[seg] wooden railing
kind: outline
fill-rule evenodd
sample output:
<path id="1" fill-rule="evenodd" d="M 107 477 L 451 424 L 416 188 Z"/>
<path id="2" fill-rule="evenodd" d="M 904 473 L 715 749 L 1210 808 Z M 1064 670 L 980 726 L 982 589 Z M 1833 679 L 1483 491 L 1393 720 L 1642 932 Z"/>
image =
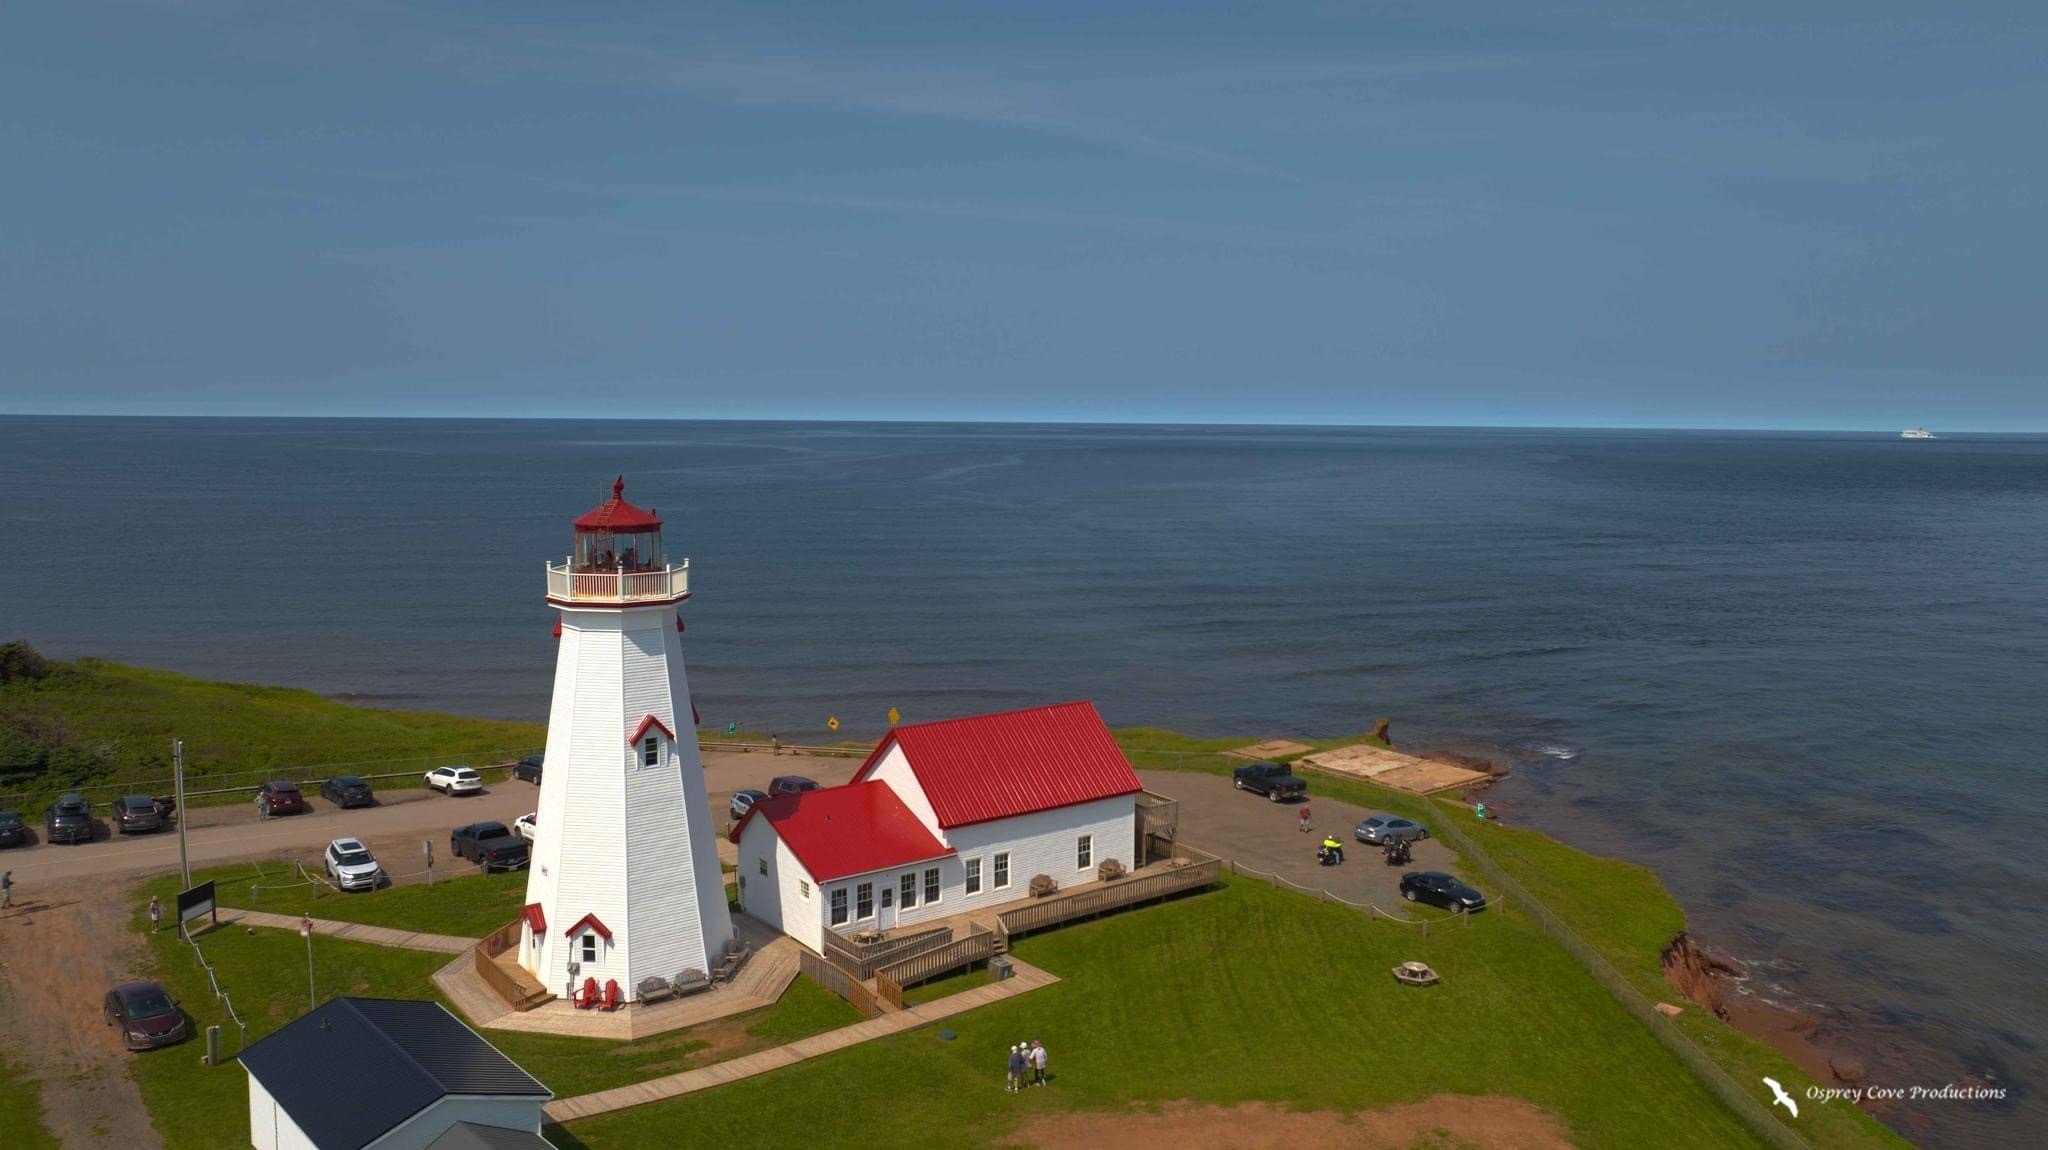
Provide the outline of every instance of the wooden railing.
<path id="1" fill-rule="evenodd" d="M 799 964 L 801 973 L 847 1001 L 865 1018 L 876 1017 L 880 1012 L 873 993 L 860 981 L 806 949 L 799 949 Z"/>
<path id="2" fill-rule="evenodd" d="M 1004 912 L 997 917 L 1003 932 L 1011 937 L 1081 918 L 1105 913 L 1210 885 L 1218 881 L 1222 863 L 1217 857 L 1177 844 L 1174 860 L 1149 867 L 1131 877 L 1095 884 L 1070 893 L 1053 895 Z"/>
<path id="3" fill-rule="evenodd" d="M 478 949 L 482 950 L 486 957 L 493 958 L 517 946 L 522 938 L 521 920 L 515 919 L 510 923 L 494 931 L 481 940 Z"/>
<path id="4" fill-rule="evenodd" d="M 987 961 L 993 956 L 995 935 L 990 931 L 975 923 L 967 936 L 880 968 L 874 973 L 878 990 L 895 1005 L 901 1006 L 901 988 L 931 980 L 961 967 Z M 890 986 L 895 987 L 894 996 L 890 997 Z"/>
<path id="5" fill-rule="evenodd" d="M 688 559 L 677 565 L 669 565 L 657 570 L 600 572 L 575 570 L 569 565 L 547 565 L 548 598 L 561 601 L 590 600 L 614 602 L 640 600 L 660 600 L 682 598 L 688 595 Z"/>
<path id="6" fill-rule="evenodd" d="M 874 943 L 858 943 L 835 931 L 827 930 L 824 939 L 825 948 L 824 957 L 854 978 L 864 980 L 873 976 L 878 968 L 952 941 L 953 933 L 950 927 L 938 926 L 926 930 L 890 937 Z"/>

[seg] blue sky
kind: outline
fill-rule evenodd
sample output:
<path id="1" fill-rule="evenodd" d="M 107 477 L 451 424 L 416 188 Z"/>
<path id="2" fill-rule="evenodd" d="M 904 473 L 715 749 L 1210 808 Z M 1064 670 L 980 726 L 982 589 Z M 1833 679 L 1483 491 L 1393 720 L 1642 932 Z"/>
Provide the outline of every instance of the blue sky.
<path id="1" fill-rule="evenodd" d="M 2048 429 L 2048 230 L 2040 220 L 2048 177 L 2048 5 L 1426 4 L 587 5 L 24 1 L 0 16 L 0 411 L 962 419 Z"/>

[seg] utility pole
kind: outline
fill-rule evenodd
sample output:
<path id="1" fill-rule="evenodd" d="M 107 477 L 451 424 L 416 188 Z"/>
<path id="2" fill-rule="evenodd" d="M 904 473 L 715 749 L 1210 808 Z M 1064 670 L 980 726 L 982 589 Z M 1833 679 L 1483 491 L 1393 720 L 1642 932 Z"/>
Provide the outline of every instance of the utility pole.
<path id="1" fill-rule="evenodd" d="M 173 743 L 175 817 L 177 822 L 182 888 L 189 889 L 192 884 L 187 847 L 186 822 L 188 813 L 185 800 L 182 739 L 174 738 Z"/>

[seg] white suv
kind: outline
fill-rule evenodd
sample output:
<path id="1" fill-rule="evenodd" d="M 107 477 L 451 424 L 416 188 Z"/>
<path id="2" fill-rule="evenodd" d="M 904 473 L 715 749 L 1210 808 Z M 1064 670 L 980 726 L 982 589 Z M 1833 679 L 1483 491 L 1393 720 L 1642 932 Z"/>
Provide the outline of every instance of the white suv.
<path id="1" fill-rule="evenodd" d="M 468 766 L 455 765 L 436 768 L 425 775 L 427 788 L 439 790 L 448 795 L 479 793 L 483 787 L 479 773 Z"/>
<path id="2" fill-rule="evenodd" d="M 341 890 L 376 889 L 383 877 L 382 869 L 371 853 L 358 839 L 342 838 L 330 841 L 325 852 L 325 871 L 336 886 Z"/>

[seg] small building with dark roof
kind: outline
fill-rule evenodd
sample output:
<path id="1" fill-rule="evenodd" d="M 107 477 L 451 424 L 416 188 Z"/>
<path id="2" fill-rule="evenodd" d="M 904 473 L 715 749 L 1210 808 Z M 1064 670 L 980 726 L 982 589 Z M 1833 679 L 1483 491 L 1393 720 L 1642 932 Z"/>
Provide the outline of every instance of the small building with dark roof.
<path id="1" fill-rule="evenodd" d="M 543 1107 L 553 1093 L 437 1002 L 338 997 L 254 1043 L 238 1057 L 249 1074 L 250 1144 L 258 1150 L 465 1150 L 537 1150 L 551 1145 L 539 1136 Z M 500 1136 L 525 1140 L 489 1141 Z"/>

